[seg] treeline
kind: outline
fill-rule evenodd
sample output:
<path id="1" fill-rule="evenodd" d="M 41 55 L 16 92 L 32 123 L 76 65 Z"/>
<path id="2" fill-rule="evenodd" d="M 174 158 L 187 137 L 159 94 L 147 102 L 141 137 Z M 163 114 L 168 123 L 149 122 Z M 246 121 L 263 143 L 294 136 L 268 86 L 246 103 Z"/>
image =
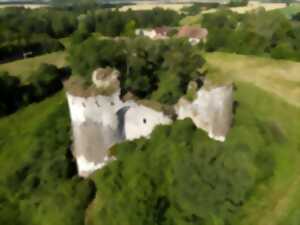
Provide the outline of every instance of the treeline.
<path id="1" fill-rule="evenodd" d="M 65 37 L 73 33 L 77 26 L 77 17 L 75 13 L 64 10 L 52 9 L 53 8 L 37 9 L 33 10 L 21 8 L 5 8 L 0 10 L 0 62 L 6 61 L 18 58 L 56 51 L 65 49 L 64 48 L 57 38 Z"/>
<path id="2" fill-rule="evenodd" d="M 232 52 L 240 54 L 249 54 L 263 56 L 271 56 L 272 58 L 281 59 L 300 60 L 300 25 L 290 20 L 279 12 L 267 12 L 263 9 L 259 9 L 255 11 L 250 12 L 243 15 L 235 13 L 229 10 L 223 9 L 215 13 L 203 15 L 203 18 L 201 24 L 208 29 L 208 35 L 207 42 L 205 47 L 207 51 L 221 51 Z"/>
<path id="3" fill-rule="evenodd" d="M 160 8 L 156 8 L 152 10 L 138 11 L 130 11 L 123 12 L 116 10 L 99 10 L 95 12 L 91 12 L 84 15 L 80 16 L 79 21 L 78 33 L 89 33 L 96 32 L 100 33 L 105 36 L 117 36 L 124 35 L 129 26 L 132 26 L 129 28 L 133 30 L 136 28 L 148 28 L 162 26 L 177 26 L 182 16 L 176 12 L 171 10 L 165 10 Z"/>
<path id="4" fill-rule="evenodd" d="M 6 72 L 0 72 L 0 117 L 7 115 L 16 111 L 21 107 L 25 106 L 33 102 L 37 102 L 42 100 L 47 97 L 55 93 L 62 88 L 62 84 L 61 80 L 70 73 L 66 68 L 60 69 L 56 68 L 54 65 L 42 64 L 37 70 L 32 73 L 30 79 L 29 83 L 22 84 L 19 78 L 15 76 L 13 76 Z"/>
<path id="5" fill-rule="evenodd" d="M 73 74 L 78 74 L 91 83 L 91 72 L 99 67 L 105 67 L 109 66 L 118 69 L 121 73 L 121 89 L 123 94 L 129 92 L 141 98 L 153 99 L 165 104 L 173 104 L 186 92 L 188 84 L 191 80 L 201 82 L 200 78 L 203 74 L 198 70 L 204 65 L 204 60 L 198 52 L 197 48 L 192 47 L 187 40 L 175 39 L 156 41 L 145 38 L 128 39 L 126 38 L 117 40 L 107 39 L 98 40 L 97 38 L 91 37 L 84 41 L 79 45 L 74 45 L 69 51 L 69 61 Z"/>
<path id="6" fill-rule="evenodd" d="M 105 9 L 105 6 L 100 6 L 91 2 L 89 5 L 88 2 L 84 4 L 66 5 L 58 7 L 37 9 L 33 10 L 21 8 L 6 8 L 0 10 L 0 62 L 3 62 L 19 58 L 56 51 L 65 49 L 59 40 L 59 38 L 67 37 L 77 31 L 75 35 L 81 37 L 96 32 L 100 33 L 105 36 L 116 36 L 125 35 L 128 31 L 133 32 L 135 28 L 142 27 L 153 27 L 165 25 L 172 26 L 176 26 L 181 18 L 179 14 L 174 11 L 157 8 L 149 11 L 132 11 L 122 12 L 115 10 Z"/>

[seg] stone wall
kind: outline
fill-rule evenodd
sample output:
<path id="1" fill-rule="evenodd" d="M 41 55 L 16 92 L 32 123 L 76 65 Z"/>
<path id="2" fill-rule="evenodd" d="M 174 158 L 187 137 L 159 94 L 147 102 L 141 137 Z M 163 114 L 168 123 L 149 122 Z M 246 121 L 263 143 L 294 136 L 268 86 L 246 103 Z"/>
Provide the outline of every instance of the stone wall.
<path id="1" fill-rule="evenodd" d="M 120 100 L 120 90 L 117 78 L 112 79 L 106 74 L 102 74 L 104 76 L 96 76 L 101 79 L 97 81 L 101 89 L 109 87 L 114 93 L 108 95 L 100 94 L 88 94 L 83 91 L 78 92 L 85 95 L 76 94 L 77 92 L 67 92 L 67 97 L 72 125 L 73 137 L 73 153 L 77 163 L 79 176 L 86 177 L 96 170 L 102 167 L 111 160 L 108 153 L 109 148 L 115 144 L 127 140 L 133 140 L 142 137 L 148 138 L 156 126 L 160 124 L 170 124 L 172 121 L 170 117 L 162 112 L 132 100 L 124 101 Z M 174 107 L 178 119 L 191 118 L 197 127 L 208 132 L 209 137 L 219 141 L 225 141 L 225 138 L 230 128 L 232 119 L 233 97 L 232 95 L 233 89 L 231 85 L 208 89 L 201 88 L 193 101 L 188 101 L 185 97 L 181 98 Z M 96 70 L 103 73 L 110 70 Z M 110 82 L 114 89 L 110 88 Z"/>

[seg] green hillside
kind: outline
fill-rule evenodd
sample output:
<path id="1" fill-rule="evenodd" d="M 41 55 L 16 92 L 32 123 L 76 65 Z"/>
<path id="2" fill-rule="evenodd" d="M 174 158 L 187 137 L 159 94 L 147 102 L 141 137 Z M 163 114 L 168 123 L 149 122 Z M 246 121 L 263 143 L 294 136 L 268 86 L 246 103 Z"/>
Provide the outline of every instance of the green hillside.
<path id="1" fill-rule="evenodd" d="M 70 130 L 68 114 L 64 93 L 58 93 L 58 94 L 37 104 L 33 104 L 18 112 L 10 116 L 0 119 L 0 161 L 1 165 L 0 176 L 0 224 L 27 225 L 25 224 L 48 225 L 58 224 L 65 225 L 83 225 L 85 210 L 91 199 L 93 187 L 91 183 L 86 180 L 79 179 L 76 175 L 75 165 L 71 158 L 69 147 L 70 141 Z"/>
<path id="2" fill-rule="evenodd" d="M 297 13 L 300 12 L 300 3 L 296 3 L 292 4 L 284 8 L 280 9 L 273 10 L 276 11 L 281 12 L 281 13 L 290 18 L 291 17 Z"/>

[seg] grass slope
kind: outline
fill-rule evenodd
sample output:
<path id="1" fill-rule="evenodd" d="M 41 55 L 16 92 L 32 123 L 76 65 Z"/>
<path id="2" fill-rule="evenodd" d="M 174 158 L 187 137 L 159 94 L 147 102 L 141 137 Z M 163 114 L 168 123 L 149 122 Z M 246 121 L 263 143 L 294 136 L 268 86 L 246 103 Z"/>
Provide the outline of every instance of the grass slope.
<path id="1" fill-rule="evenodd" d="M 247 56 L 218 52 L 216 53 L 208 53 L 204 56 L 208 63 L 209 77 L 216 82 L 227 80 L 227 81 L 236 80 L 248 82 L 262 89 L 278 96 L 293 105 L 300 107 L 300 63 L 283 60 L 277 60 L 252 56 Z"/>
<path id="2" fill-rule="evenodd" d="M 277 11 L 281 13 L 290 18 L 291 17 L 295 14 L 299 12 L 300 12 L 300 3 L 293 3 L 295 4 L 291 4 L 290 6 L 280 9 L 277 9 L 273 11 Z"/>
<path id="3" fill-rule="evenodd" d="M 69 150 L 70 136 L 70 131 L 67 106 L 64 94 L 61 92 L 47 99 L 40 103 L 31 105 L 10 116 L 0 119 L 0 162 L 1 166 L 0 175 L 0 224 L 6 224 L 23 225 L 27 224 L 36 225 L 79 225 L 84 223 L 85 210 L 91 200 L 93 193 L 93 185 L 87 180 L 80 179 L 76 175 L 75 165 L 71 159 Z"/>
<path id="4" fill-rule="evenodd" d="M 65 65 L 65 61 L 66 53 L 62 52 L 53 52 L 55 53 L 44 54 L 44 55 L 15 61 L 3 64 L 0 64 L 0 71 L 6 71 L 21 78 L 25 82 L 29 77 L 32 71 L 36 70 L 39 66 L 40 64 L 44 63 L 53 64 L 59 67 L 61 67 Z"/>
<path id="5" fill-rule="evenodd" d="M 279 131 L 283 134 L 285 143 L 276 145 L 274 147 L 276 163 L 274 175 L 269 181 L 258 186 L 251 196 L 249 200 L 238 215 L 236 219 L 236 224 L 247 225 L 285 225 L 283 224 L 295 225 L 300 223 L 299 203 L 300 197 L 300 119 L 300 90 L 300 77 L 299 73 L 300 67 L 300 63 L 248 56 L 244 56 L 224 53 L 213 53 L 205 55 L 208 62 L 209 77 L 216 83 L 230 82 L 234 81 L 237 85 L 236 98 L 240 105 L 238 113 L 236 117 L 235 125 L 255 122 L 255 116 L 266 123 L 261 125 L 263 130 L 269 124 L 273 124 L 275 133 Z M 242 136 L 234 138 L 244 138 Z"/>
<path id="6" fill-rule="evenodd" d="M 252 123 L 258 120 L 265 122 L 260 125 L 264 131 L 270 124 L 275 135 L 281 134 L 277 138 L 280 143 L 271 143 L 275 158 L 275 168 L 273 177 L 267 182 L 260 184 L 252 194 L 248 201 L 237 217 L 237 224 L 246 225 L 256 224 L 261 225 L 299 224 L 300 220 L 299 214 L 295 209 L 299 208 L 300 174 L 300 123 L 299 119 L 300 113 L 300 109 L 287 103 L 283 100 L 269 93 L 263 91 L 251 84 L 247 83 L 242 83 L 236 80 L 237 87 L 236 98 L 240 105 L 239 111 L 237 115 L 235 123 L 236 125 Z M 286 221 L 295 220 L 295 223 L 290 223 Z M 243 136 L 234 138 L 245 138 Z"/>

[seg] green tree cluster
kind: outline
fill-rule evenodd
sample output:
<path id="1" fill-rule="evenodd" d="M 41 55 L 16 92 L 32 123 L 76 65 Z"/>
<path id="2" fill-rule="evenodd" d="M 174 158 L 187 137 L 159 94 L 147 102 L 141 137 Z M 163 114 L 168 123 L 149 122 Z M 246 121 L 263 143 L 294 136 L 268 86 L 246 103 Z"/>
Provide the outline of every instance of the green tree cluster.
<path id="1" fill-rule="evenodd" d="M 60 69 L 53 65 L 45 64 L 41 64 L 39 68 L 31 74 L 29 82 L 25 84 L 21 83 L 19 77 L 13 76 L 6 72 L 0 72 L 0 101 L 1 99 L 0 108 L 0 117 L 7 115 L 16 111 L 20 108 L 29 104 L 33 102 L 38 102 L 62 89 L 62 84 L 61 80 L 67 75 L 67 73 L 64 68 Z"/>
<path id="2" fill-rule="evenodd" d="M 193 80 L 198 81 L 202 75 L 199 69 L 204 65 L 204 60 L 198 52 L 196 48 L 194 48 L 185 40 L 177 39 L 154 41 L 147 38 L 125 39 L 116 40 L 106 39 L 101 40 L 91 37 L 79 45 L 72 47 L 69 51 L 69 61 L 73 74 L 82 76 L 88 81 L 90 81 L 92 71 L 99 67 L 105 67 L 109 66 L 117 69 L 122 73 L 120 78 L 122 94 L 130 92 L 141 98 L 147 98 L 156 100 L 166 104 L 172 104 L 176 102 L 178 98 L 185 94 L 189 81 Z"/>
<path id="3" fill-rule="evenodd" d="M 31 10 L 22 8 L 5 8 L 0 10 L 0 61 L 6 61 L 23 57 L 26 53 L 30 56 L 64 49 L 63 45 L 56 38 L 66 37 L 67 36 L 74 32 L 77 27 L 77 17 L 76 13 L 65 10 L 60 10 L 53 8 Z"/>
<path id="4" fill-rule="evenodd" d="M 263 9 L 259 9 L 242 15 L 238 14 L 226 9 L 222 9 L 215 13 L 203 15 L 202 25 L 208 29 L 208 37 L 206 45 L 206 50 L 211 51 L 223 51 L 232 52 L 240 54 L 265 55 L 280 59 L 300 60 L 300 56 L 299 35 L 300 26 L 296 24 L 295 25 L 281 13 L 275 11 L 271 12 L 267 12 Z"/>
<path id="5" fill-rule="evenodd" d="M 142 139 L 118 145 L 113 149 L 117 159 L 102 170 L 93 175 L 92 179 L 96 182 L 97 192 L 96 198 L 88 216 L 91 220 L 86 224 L 101 225 L 108 224 L 112 225 L 123 224 L 165 225 L 212 224 L 231 224 L 236 213 L 248 198 L 249 193 L 260 179 L 259 174 L 263 174 L 265 169 L 269 171 L 263 179 L 267 179 L 272 174 L 273 168 L 272 153 L 264 152 L 266 157 L 262 157 L 259 149 L 266 144 L 262 134 L 256 132 L 258 128 L 252 125 L 245 127 L 238 127 L 236 132 L 241 132 L 249 137 L 239 139 L 231 136 L 223 143 L 209 139 L 205 133 L 194 126 L 191 120 L 176 121 L 173 125 L 156 127 L 149 140 Z M 257 144 L 250 144 L 253 139 L 257 140 Z"/>
<path id="6" fill-rule="evenodd" d="M 22 130 L 7 127 L 7 130 L 1 130 L 1 134 L 0 159 L 3 167 L 0 173 L 0 224 L 29 225 L 79 225 L 84 224 L 85 211 L 93 196 L 94 190 L 94 186 L 92 182 L 77 177 L 74 162 L 72 161 L 69 147 L 70 143 L 70 128 L 67 105 L 66 102 L 60 104 L 51 112 L 47 112 L 44 117 L 45 119 L 39 122 L 38 127 L 23 127 Z M 19 139 L 25 139 L 31 143 L 26 147 L 20 145 L 17 150 L 11 147 L 18 145 L 12 143 Z M 34 122 L 36 118 L 26 118 Z M 13 155 L 17 153 L 18 151 L 20 155 Z M 18 121 L 22 124 L 25 121 Z M 5 138 L 4 143 L 2 138 Z"/>
<path id="7" fill-rule="evenodd" d="M 161 26 L 177 26 L 182 16 L 176 12 L 171 10 L 166 10 L 159 8 L 154 8 L 153 10 L 137 11 L 131 11 L 131 10 L 123 12 L 116 10 L 109 10 L 105 9 L 99 10 L 95 13 L 91 13 L 87 14 L 87 18 L 94 23 L 94 31 L 100 33 L 105 36 L 119 36 L 126 33 L 126 28 L 127 30 L 129 25 L 131 22 L 131 27 L 134 22 L 134 27 L 143 28 L 149 28 Z"/>

